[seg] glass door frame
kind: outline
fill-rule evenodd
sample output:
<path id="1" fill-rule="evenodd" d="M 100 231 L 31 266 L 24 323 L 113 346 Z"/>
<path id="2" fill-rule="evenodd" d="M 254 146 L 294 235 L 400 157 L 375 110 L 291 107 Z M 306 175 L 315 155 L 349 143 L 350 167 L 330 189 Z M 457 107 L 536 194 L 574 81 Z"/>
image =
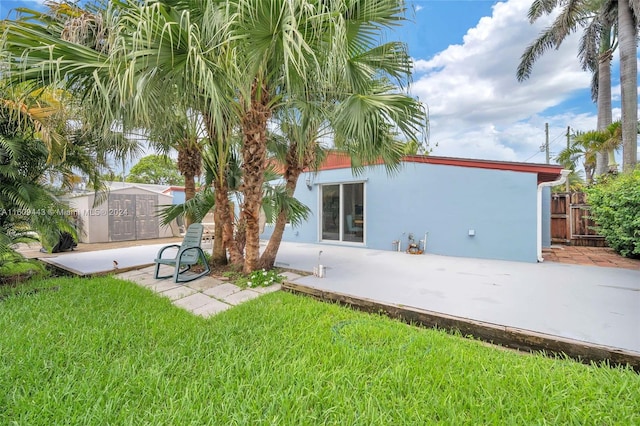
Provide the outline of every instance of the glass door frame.
<path id="1" fill-rule="evenodd" d="M 353 181 L 329 182 L 318 184 L 318 242 L 363 245 L 366 243 L 366 220 L 367 216 L 366 211 L 366 180 Z M 362 185 L 362 234 L 361 241 L 354 241 L 344 240 L 346 227 L 345 223 L 344 194 L 344 185 L 357 185 Z M 338 225 L 338 239 L 334 239 L 324 238 L 324 226 L 325 221 L 324 202 L 324 187 L 329 186 L 339 186 L 338 196 L 339 198 L 339 208 L 337 216 L 340 219 Z"/>

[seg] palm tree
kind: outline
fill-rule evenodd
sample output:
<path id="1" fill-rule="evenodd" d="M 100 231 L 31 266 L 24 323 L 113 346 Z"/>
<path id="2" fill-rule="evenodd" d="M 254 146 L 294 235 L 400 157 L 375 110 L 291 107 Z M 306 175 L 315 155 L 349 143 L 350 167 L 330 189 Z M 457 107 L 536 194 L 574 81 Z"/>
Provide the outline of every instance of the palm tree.
<path id="1" fill-rule="evenodd" d="M 211 261 L 211 267 L 228 264 L 227 250 L 233 263 L 238 264 L 242 263 L 242 241 L 238 245 L 234 232 L 234 216 L 233 207 L 229 200 L 229 194 L 237 191 L 240 187 L 242 178 L 237 151 L 239 144 L 239 136 L 232 129 L 230 118 L 226 119 L 227 127 L 224 133 L 216 131 L 209 117 L 205 117 L 209 136 L 209 143 L 207 154 L 203 156 L 207 179 L 205 180 L 213 185 L 215 202 L 214 209 L 215 235 L 222 236 L 215 239 Z"/>
<path id="2" fill-rule="evenodd" d="M 578 132 L 572 136 L 572 140 L 570 146 L 561 151 L 555 159 L 565 167 L 575 172 L 576 171 L 578 162 L 582 159 L 587 184 L 592 183 L 594 178 L 596 165 L 596 154 L 606 139 L 600 131 L 594 130 L 586 132 Z"/>
<path id="3" fill-rule="evenodd" d="M 529 17 L 532 22 L 544 14 L 549 14 L 558 6 L 564 7 L 553 25 L 543 32 L 536 42 L 529 46 L 523 55 L 517 74 L 520 81 L 529 77 L 533 63 L 546 49 L 559 47 L 566 36 L 577 29 L 577 25 L 585 26 L 585 19 L 592 21 L 586 28 L 581 43 L 580 56 L 584 69 L 588 69 L 595 73 L 597 64 L 597 71 L 592 86 L 592 93 L 597 80 L 598 122 L 598 129 L 604 129 L 611 123 L 610 78 L 610 68 L 611 54 L 616 48 L 615 35 L 617 34 L 620 51 L 620 76 L 622 97 L 623 159 L 623 171 L 634 169 L 637 159 L 637 17 L 640 12 L 640 0 L 604 0 L 600 1 L 580 0 L 535 0 L 529 11 Z M 604 172 L 606 168 L 606 157 L 601 155 L 598 170 Z M 599 54 L 594 56 L 595 47 L 599 47 Z"/>
<path id="4" fill-rule="evenodd" d="M 267 161 L 267 124 L 280 105 L 323 101 L 336 104 L 325 118 L 334 120 L 332 125 L 340 139 L 336 138 L 335 143 L 363 162 L 369 162 L 383 153 L 401 158 L 399 148 L 389 149 L 391 128 L 412 135 L 418 131 L 424 116 L 418 102 L 400 93 L 390 84 L 381 84 L 380 74 L 402 82 L 409 75 L 411 62 L 402 43 L 376 44 L 385 27 L 400 24 L 404 10 L 402 1 L 375 2 L 366 0 L 343 2 L 277 0 L 269 2 L 250 0 L 231 1 L 236 17 L 230 30 L 239 73 L 234 73 L 234 85 L 238 88 L 241 112 L 244 204 L 241 215 L 246 221 L 246 245 L 244 271 L 249 272 L 259 266 L 259 215 L 262 198 L 262 181 Z M 296 168 L 307 153 L 307 140 L 296 148 Z"/>
<path id="5" fill-rule="evenodd" d="M 50 151 L 38 137 L 41 133 L 33 123 L 27 124 L 16 119 L 11 110 L 5 106 L 0 106 L 0 252 L 8 250 L 8 244 L 28 240 L 30 231 L 37 231 L 44 246 L 50 248 L 58 239 L 61 232 L 68 232 L 75 236 L 71 215 L 66 214 L 67 207 L 60 203 L 52 191 L 47 185 L 47 174 L 53 171 L 60 171 L 59 166 L 50 162 Z M 72 155 L 68 158 L 72 160 L 76 157 Z"/>
<path id="6" fill-rule="evenodd" d="M 317 142 L 331 136 L 337 148 L 341 148 L 352 157 L 352 163 L 358 171 L 362 169 L 362 165 L 382 160 L 391 173 L 395 171 L 401 157 L 406 151 L 408 144 L 404 144 L 397 140 L 393 125 L 406 126 L 406 119 L 415 119 L 424 115 L 418 102 L 406 96 L 398 96 L 382 79 L 376 83 L 361 86 L 370 92 L 352 93 L 344 92 L 342 97 L 337 96 L 332 99 L 341 103 L 331 102 L 323 107 L 324 111 L 316 106 L 321 103 L 296 107 L 288 105 L 276 114 L 282 135 L 273 135 L 273 143 L 271 151 L 276 153 L 275 157 L 284 168 L 283 176 L 287 193 L 291 198 L 295 191 L 299 177 L 304 170 L 317 170 L 326 154 L 328 148 Z M 260 267 L 267 268 L 273 267 L 286 224 L 291 216 L 291 205 L 282 203 L 274 224 L 274 230 L 260 260 Z M 407 126 L 405 134 L 417 149 L 417 141 L 411 138 L 411 127 Z M 378 127 L 367 129 L 362 128 L 363 123 L 379 123 Z M 385 104 L 385 108 L 372 107 L 366 103 Z M 366 79 L 371 83 L 375 81 L 375 77 L 371 74 Z M 385 120 L 384 115 L 400 119 Z M 354 97 L 363 102 L 352 102 Z M 351 62 L 357 62 L 359 58 L 352 58 Z"/>
<path id="7" fill-rule="evenodd" d="M 615 159 L 615 151 L 621 147 L 623 141 L 622 132 L 621 121 L 619 120 L 612 123 L 605 129 L 600 131 L 605 135 L 606 139 L 603 144 L 601 152 L 605 150 L 607 151 L 608 155 L 607 173 L 611 173 L 614 174 L 618 172 L 618 166 Z"/>
<path id="8" fill-rule="evenodd" d="M 599 0 L 595 2 L 590 0 L 576 0 L 572 1 L 556 0 L 537 0 L 532 3 L 528 13 L 529 21 L 533 23 L 542 16 L 550 14 L 559 6 L 563 7 L 551 26 L 545 29 L 540 35 L 524 52 L 517 70 L 517 79 L 522 81 L 530 77 L 534 64 L 538 58 L 551 48 L 558 49 L 567 36 L 576 31 L 581 26 L 583 30 L 578 54 L 583 69 L 591 71 L 593 76 L 591 88 L 593 100 L 597 103 L 598 119 L 597 125 L 598 129 L 605 129 L 612 121 L 611 90 L 611 66 L 612 52 L 616 49 L 615 35 L 612 31 L 615 23 L 615 14 L 610 11 L 610 2 L 606 0 Z M 596 158 L 595 174 L 601 174 L 607 172 L 607 152 L 598 152 Z"/>
<path id="9" fill-rule="evenodd" d="M 49 155 L 49 161 L 59 163 L 64 160 L 65 147 L 67 140 L 58 127 L 64 122 L 65 111 L 61 99 L 64 95 L 61 91 L 47 90 L 42 89 L 29 93 L 28 87 L 23 84 L 8 84 L 3 80 L 0 84 L 0 107 L 2 107 L 7 118 L 14 122 L 20 127 L 33 128 L 42 142 L 46 145 Z"/>
<path id="10" fill-rule="evenodd" d="M 217 1 L 165 0 L 147 3 L 113 1 L 104 16 L 108 37 L 103 50 L 62 41 L 59 34 L 34 25 L 10 25 L 6 32 L 9 49 L 15 58 L 27 57 L 27 61 L 14 60 L 11 64 L 21 77 L 45 84 L 61 82 L 83 97 L 84 102 L 103 113 L 94 121 L 105 130 L 118 121 L 125 128 L 151 128 L 175 100 L 171 93 L 179 93 L 181 102 L 205 116 L 209 138 L 217 142 L 229 134 L 229 123 L 238 122 L 243 139 L 241 146 L 243 202 L 239 222 L 245 229 L 246 248 L 242 254 L 235 245 L 227 246 L 232 263 L 244 262 L 244 270 L 249 273 L 259 265 L 259 216 L 263 193 L 262 187 L 267 160 L 266 149 L 267 126 L 274 111 L 283 104 L 323 98 L 340 103 L 338 110 L 361 109 L 357 117 L 336 116 L 335 124 L 345 137 L 335 142 L 354 155 L 360 151 L 363 163 L 382 153 L 399 157 L 400 148 L 387 149 L 390 132 L 416 133 L 424 117 L 418 102 L 395 92 L 392 84 L 371 83 L 368 78 L 379 71 L 400 82 L 411 69 L 405 46 L 398 43 L 373 46 L 382 29 L 402 22 L 403 4 L 400 0 L 380 2 L 357 0 L 346 2 L 328 2 L 324 0 L 276 0 L 269 2 L 254 0 Z M 348 59 L 360 54 L 359 67 Z M 44 45 L 51 47 L 45 52 L 39 47 Z M 361 93 L 373 94 L 367 98 L 360 97 Z M 358 148 L 357 140 L 367 141 Z"/>
<path id="11" fill-rule="evenodd" d="M 3 33 L 1 48 L 4 71 L 3 81 L 10 86 L 22 87 L 25 98 L 42 98 L 41 94 L 55 93 L 58 111 L 64 111 L 64 117 L 57 119 L 64 124 L 59 131 L 43 133 L 43 140 L 49 149 L 51 161 L 64 165 L 68 154 L 75 152 L 84 156 L 74 159 L 82 163 L 80 170 L 89 176 L 89 185 L 97 191 L 102 188 L 100 176 L 109 165 L 109 156 L 120 158 L 138 152 L 139 146 L 136 141 L 125 138 L 123 132 L 114 132 L 112 120 L 107 127 L 97 128 L 92 120 L 106 122 L 103 107 L 116 99 L 107 101 L 94 109 L 90 106 L 91 90 L 102 90 L 94 84 L 99 75 L 108 81 L 108 66 L 105 62 L 106 33 L 97 14 L 80 8 L 70 2 L 47 2 L 48 11 L 42 12 L 24 8 L 18 9 L 20 16 L 16 21 L 5 20 L 0 23 Z M 55 48 L 55 52 L 40 48 L 47 45 Z M 72 177 L 74 170 L 68 170 L 65 176 Z M 27 52 L 31 52 L 28 57 L 20 57 Z M 85 155 L 92 151 L 91 159 Z M 68 125 L 73 120 L 73 126 Z"/>
<path id="12" fill-rule="evenodd" d="M 96 43 L 76 44 L 84 39 L 78 32 L 68 31 L 73 37 L 62 37 L 68 23 L 74 28 L 100 21 L 94 16 L 79 22 L 76 16 L 53 26 L 49 15 L 25 11 L 30 23 L 7 23 L 6 45 L 12 56 L 8 59 L 16 79 L 32 81 L 39 85 L 63 83 L 68 90 L 81 98 L 88 114 L 83 122 L 106 134 L 116 123 L 123 134 L 135 129 L 141 129 L 160 150 L 176 149 L 179 154 L 179 164 L 184 175 L 188 199 L 195 193 L 194 177 L 200 173 L 200 153 L 203 136 L 219 141 L 218 135 L 226 134 L 224 127 L 230 120 L 220 118 L 232 116 L 225 110 L 234 99 L 234 93 L 226 83 L 228 79 L 220 77 L 222 70 L 219 60 L 225 57 L 222 47 L 227 34 L 220 29 L 225 20 L 216 15 L 216 6 L 223 10 L 224 2 L 210 3 L 211 20 L 205 23 L 197 1 L 187 4 L 179 2 L 151 3 L 123 2 L 111 3 L 102 20 L 109 42 L 97 43 L 104 48 L 94 49 Z M 25 52 L 29 52 L 28 64 L 16 59 Z M 52 71 L 49 73 L 32 73 L 33 66 Z M 204 136 L 197 128 L 203 121 L 206 127 Z M 44 53 L 38 48 L 43 45 L 51 46 L 51 50 Z M 65 61 L 56 61 L 63 56 Z"/>
<path id="13" fill-rule="evenodd" d="M 325 149 L 317 142 L 323 138 L 323 129 L 329 127 L 321 114 L 310 106 L 305 104 L 306 108 L 300 110 L 290 106 L 277 112 L 280 134 L 272 133 L 270 137 L 270 151 L 274 153 L 273 157 L 283 168 L 284 191 L 288 197 L 293 197 L 299 177 L 306 168 L 317 169 L 325 155 Z M 293 204 L 285 202 L 280 202 L 278 207 L 274 207 L 274 230 L 260 259 L 260 268 L 272 269 L 283 236 L 286 224 L 291 220 Z"/>
<path id="14" fill-rule="evenodd" d="M 599 152 L 607 152 L 609 160 L 608 168 L 611 172 L 615 172 L 617 168 L 614 151 L 622 144 L 621 121 L 616 121 L 602 130 L 595 130 L 584 132 L 577 132 L 572 136 L 570 145 L 559 153 L 556 159 L 562 165 L 574 171 L 576 170 L 578 161 L 582 160 L 587 184 L 591 184 L 596 176 L 595 172 L 596 164 L 596 154 Z"/>
<path id="15" fill-rule="evenodd" d="M 161 112 L 163 119 L 149 129 L 149 137 L 152 144 L 159 152 L 167 153 L 173 148 L 178 152 L 177 164 L 180 174 L 184 177 L 185 195 L 186 202 L 196 195 L 196 178 L 202 174 L 202 153 L 203 147 L 208 139 L 202 117 L 198 111 L 188 108 L 188 106 L 175 103 L 173 107 Z M 193 222 L 194 218 L 186 215 L 186 226 Z M 175 93 L 176 99 L 179 94 Z"/>
<path id="16" fill-rule="evenodd" d="M 178 217 L 189 215 L 198 223 L 213 209 L 214 211 L 227 210 L 232 218 L 228 222 L 232 224 L 236 223 L 238 230 L 242 228 L 229 207 L 230 199 L 237 193 L 242 180 L 239 160 L 233 151 L 228 158 L 229 164 L 222 168 L 227 172 L 224 181 L 228 186 L 228 192 L 222 192 L 215 184 L 220 181 L 218 176 L 220 168 L 217 161 L 218 152 L 215 146 L 207 143 L 202 153 L 205 180 L 204 184 L 194 197 L 182 204 L 169 206 L 162 210 L 161 215 L 163 224 L 167 224 Z M 273 221 L 275 216 L 281 214 L 282 210 L 286 212 L 286 221 L 293 224 L 301 223 L 309 215 L 309 209 L 291 196 L 285 184 L 273 185 L 269 183 L 281 178 L 275 171 L 268 169 L 265 178 L 263 205 L 268 221 Z M 222 260 L 212 261 L 212 265 L 216 266 L 226 264 L 226 256 L 221 238 L 215 238 L 214 243 L 212 258 L 222 257 Z M 233 239 L 228 244 L 236 244 L 239 251 L 243 251 L 243 233 L 239 232 L 238 237 Z M 215 235 L 221 235 L 224 231 L 220 228 L 227 223 L 216 219 L 215 226 Z M 219 208 L 222 203 L 223 209 Z"/>

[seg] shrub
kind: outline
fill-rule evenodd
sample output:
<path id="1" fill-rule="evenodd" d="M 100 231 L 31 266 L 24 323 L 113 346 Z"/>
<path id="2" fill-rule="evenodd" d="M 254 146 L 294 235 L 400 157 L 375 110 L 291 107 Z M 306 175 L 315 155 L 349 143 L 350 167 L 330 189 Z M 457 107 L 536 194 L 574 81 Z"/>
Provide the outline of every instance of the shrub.
<path id="1" fill-rule="evenodd" d="M 9 251 L 0 254 L 0 287 L 4 284 L 13 284 L 33 278 L 43 277 L 47 275 L 47 271 L 43 264 L 35 260 L 26 259 L 18 253 Z"/>
<path id="2" fill-rule="evenodd" d="M 632 172 L 613 177 L 607 177 L 600 182 L 586 190 L 593 218 L 598 226 L 598 230 L 605 238 L 610 247 L 625 257 L 640 258 L 640 168 Z"/>

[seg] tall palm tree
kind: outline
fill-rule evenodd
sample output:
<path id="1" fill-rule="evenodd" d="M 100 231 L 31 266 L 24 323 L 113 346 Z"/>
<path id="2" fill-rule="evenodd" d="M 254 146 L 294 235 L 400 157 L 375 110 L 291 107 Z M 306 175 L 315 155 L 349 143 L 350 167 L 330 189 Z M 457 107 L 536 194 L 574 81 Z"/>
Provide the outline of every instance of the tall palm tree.
<path id="1" fill-rule="evenodd" d="M 352 163 L 357 171 L 361 171 L 363 164 L 372 163 L 382 160 L 389 172 L 394 172 L 407 146 L 396 139 L 393 124 L 408 125 L 404 120 L 408 117 L 424 117 L 421 105 L 409 97 L 399 96 L 381 80 L 377 84 L 363 85 L 369 92 L 352 93 L 344 92 L 341 97 L 337 96 L 328 105 L 324 105 L 325 111 L 317 108 L 318 103 L 313 105 L 305 105 L 297 108 L 289 105 L 277 114 L 281 135 L 274 135 L 274 151 L 279 164 L 284 168 L 283 176 L 286 190 L 289 196 L 293 196 L 301 173 L 306 170 L 310 171 L 317 170 L 329 149 L 318 142 L 332 136 L 336 147 L 341 148 L 352 157 Z M 273 232 L 260 260 L 260 267 L 269 268 L 273 266 L 286 224 L 291 215 L 290 205 L 282 204 L 275 221 Z M 361 129 L 362 123 L 378 123 L 373 132 Z M 368 103 L 382 103 L 387 106 L 383 108 L 369 106 L 364 108 Z M 390 117 L 405 116 L 396 122 L 392 119 L 387 121 L 385 114 Z M 404 136 L 411 137 L 411 130 L 407 128 Z M 367 77 L 370 83 L 376 79 L 372 74 Z M 362 102 L 353 102 L 353 98 L 359 98 Z"/>
<path id="2" fill-rule="evenodd" d="M 8 45 L 16 56 L 22 51 L 32 51 L 30 61 L 52 70 L 52 75 L 44 77 L 30 73 L 28 68 L 13 67 L 20 78 L 34 80 L 41 84 L 55 83 L 61 79 L 68 89 L 81 98 L 87 114 L 83 117 L 83 124 L 99 129 L 105 134 L 116 122 L 123 134 L 139 129 L 150 138 L 153 146 L 161 151 L 177 149 L 179 168 L 185 179 L 186 198 L 191 199 L 195 193 L 195 177 L 200 174 L 202 142 L 206 136 L 200 129 L 203 113 L 208 119 L 208 128 L 212 127 L 214 114 L 206 110 L 206 105 L 222 105 L 215 96 L 205 96 L 221 79 L 212 79 L 209 66 L 199 72 L 193 70 L 206 61 L 208 46 L 198 49 L 201 43 L 207 44 L 199 30 L 201 22 L 189 22 L 189 16 L 160 4 L 143 4 L 136 2 L 115 2 L 106 10 L 95 9 L 86 12 L 72 5 L 50 3 L 50 13 L 44 14 L 22 10 L 32 26 L 9 24 Z M 53 53 L 43 55 L 35 45 L 51 45 Z M 132 154 L 131 149 L 117 152 L 119 158 Z M 58 57 L 65 57 L 64 66 L 55 63 Z M 201 84 L 191 84 L 191 77 Z M 162 55 L 171 51 L 170 57 Z"/>
<path id="3" fill-rule="evenodd" d="M 611 12 L 604 12 L 600 12 L 605 19 L 599 20 L 593 19 L 585 30 L 581 42 L 581 46 L 579 54 L 587 63 L 592 64 L 588 67 L 592 72 L 592 97 L 597 105 L 597 129 L 602 130 L 608 127 L 612 122 L 611 85 L 611 63 L 616 46 L 616 39 L 613 23 L 613 16 Z M 598 151 L 596 155 L 596 167 L 595 174 L 600 175 L 617 170 L 611 170 L 610 165 L 615 164 L 615 158 L 610 158 L 606 151 Z"/>
<path id="4" fill-rule="evenodd" d="M 532 22 L 544 14 L 549 14 L 557 7 L 563 7 L 554 24 L 542 33 L 538 40 L 528 47 L 523 56 L 517 75 L 520 81 L 529 77 L 533 63 L 538 56 L 550 48 L 557 48 L 568 34 L 574 31 L 578 25 L 584 26 L 585 18 L 592 20 L 581 41 L 580 56 L 584 68 L 595 72 L 597 63 L 597 73 L 591 90 L 598 81 L 598 128 L 602 130 L 611 124 L 610 111 L 611 107 L 610 96 L 610 69 L 611 53 L 616 48 L 615 36 L 617 35 L 620 52 L 620 75 L 622 99 L 623 157 L 623 170 L 629 170 L 635 167 L 637 159 L 637 29 L 640 0 L 535 0 L 530 8 L 529 17 Z M 600 154 L 598 171 L 606 171 L 606 157 Z M 588 52 L 595 52 L 594 46 L 599 46 L 599 55 Z"/>
<path id="5" fill-rule="evenodd" d="M 517 70 L 517 79 L 522 81 L 530 77 L 535 62 L 546 52 L 550 49 L 558 49 L 567 36 L 582 28 L 583 32 L 580 43 L 578 56 L 584 70 L 589 70 L 593 76 L 591 88 L 593 101 L 597 103 L 598 120 L 597 125 L 598 129 L 605 129 L 612 121 L 611 90 L 611 65 L 612 53 L 616 48 L 614 28 L 615 14 L 611 12 L 609 0 L 574 0 L 570 1 L 560 0 L 535 0 L 529 9 L 528 18 L 532 24 L 542 16 L 551 14 L 558 6 L 563 8 L 552 24 L 542 32 L 538 38 L 524 52 Z M 601 174 L 607 172 L 607 152 L 600 152 L 595 155 L 596 160 L 595 174 Z"/>
<path id="6" fill-rule="evenodd" d="M 29 13 L 29 23 L 7 23 L 6 44 L 14 59 L 29 51 L 28 65 L 19 59 L 11 62 L 13 72 L 17 77 L 41 85 L 61 83 L 81 98 L 87 112 L 100 111 L 86 117 L 86 122 L 105 132 L 117 123 L 124 134 L 130 129 L 143 129 L 158 149 L 177 149 L 189 199 L 195 190 L 193 177 L 199 174 L 202 134 L 194 128 L 203 120 L 206 126 L 205 135 L 220 142 L 218 135 L 226 135 L 230 103 L 235 101 L 235 92 L 227 85 L 228 79 L 222 76 L 225 43 L 228 35 L 224 30 L 224 19 L 225 2 L 208 2 L 208 16 L 202 12 L 199 1 L 185 2 L 172 1 L 143 3 L 126 1 L 110 3 L 102 21 L 108 35 L 102 49 L 94 49 L 95 44 L 76 44 L 81 37 L 62 37 L 66 23 L 77 23 L 76 17 L 58 24 L 50 30 L 50 19 L 48 14 Z M 33 66 L 50 70 L 50 73 L 32 73 Z M 43 45 L 49 45 L 51 49 L 44 53 L 38 48 Z M 178 120 L 175 111 L 182 111 L 182 120 Z M 90 22 L 100 20 L 92 18 L 84 20 Z"/>

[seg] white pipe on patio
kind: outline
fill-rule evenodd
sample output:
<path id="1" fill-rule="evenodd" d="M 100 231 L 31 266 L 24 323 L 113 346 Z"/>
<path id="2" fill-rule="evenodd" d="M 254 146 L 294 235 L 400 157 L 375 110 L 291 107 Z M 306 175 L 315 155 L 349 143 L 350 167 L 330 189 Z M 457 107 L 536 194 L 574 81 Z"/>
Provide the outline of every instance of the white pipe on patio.
<path id="1" fill-rule="evenodd" d="M 544 260 L 542 256 L 542 192 L 544 187 L 550 187 L 558 185 L 564 183 L 568 176 L 572 171 L 564 169 L 561 172 L 561 177 L 557 180 L 549 182 L 544 182 L 539 184 L 537 190 L 537 258 L 538 262 L 543 262 Z"/>

